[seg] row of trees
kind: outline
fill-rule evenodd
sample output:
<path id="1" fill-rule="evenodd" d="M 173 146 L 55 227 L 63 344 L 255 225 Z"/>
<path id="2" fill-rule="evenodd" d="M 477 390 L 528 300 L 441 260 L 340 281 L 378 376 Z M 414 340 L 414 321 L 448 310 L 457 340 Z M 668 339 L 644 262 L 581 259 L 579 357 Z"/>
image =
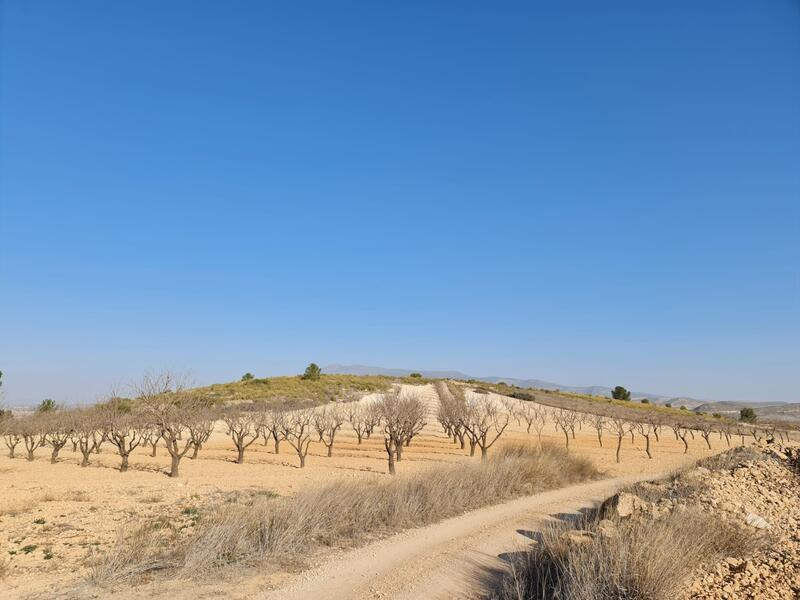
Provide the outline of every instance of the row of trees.
<path id="1" fill-rule="evenodd" d="M 653 444 L 659 442 L 664 429 L 671 429 L 675 438 L 684 444 L 684 453 L 688 452 L 689 439 L 702 438 L 709 449 L 713 449 L 710 442 L 714 433 L 730 447 L 733 436 L 739 436 L 742 445 L 749 436 L 756 442 L 777 437 L 788 440 L 788 432 L 771 425 L 757 426 L 753 423 L 716 422 L 698 417 L 678 418 L 651 410 L 639 415 L 635 420 L 623 415 L 613 407 L 592 413 L 558 407 L 548 407 L 529 399 L 521 400 L 470 392 L 460 385 L 440 381 L 435 384 L 440 403 L 438 420 L 446 434 L 463 449 L 469 444 L 470 455 L 474 455 L 477 447 L 481 448 L 481 457 L 485 459 L 489 449 L 501 436 L 512 418 L 529 433 L 535 432 L 540 444 L 544 427 L 550 421 L 557 432 L 563 433 L 566 448 L 584 426 L 594 430 L 599 446 L 603 447 L 603 433 L 610 433 L 616 441 L 615 456 L 619 463 L 624 439 L 629 435 L 632 445 L 637 435 L 644 441 L 644 452 L 648 458 L 653 459 Z"/>
<path id="2" fill-rule="evenodd" d="M 324 444 L 328 458 L 333 455 L 337 434 L 347 422 L 352 427 L 359 444 L 381 430 L 388 459 L 389 472 L 394 473 L 403 451 L 426 424 L 426 407 L 419 395 L 394 389 L 370 403 L 334 403 L 321 407 L 271 406 L 249 403 L 217 408 L 183 391 L 174 378 L 168 374 L 145 378 L 137 387 L 134 401 L 114 397 L 105 403 L 89 408 L 65 410 L 55 408 L 20 417 L 4 416 L 0 421 L 0 433 L 11 458 L 15 458 L 19 446 L 24 447 L 27 459 L 32 461 L 38 448 L 48 447 L 51 451 L 51 462 L 56 463 L 63 448 L 71 443 L 73 452 L 81 452 L 81 466 L 89 466 L 92 457 L 105 443 L 113 446 L 120 458 L 120 471 L 128 471 L 130 455 L 138 448 L 148 448 L 155 457 L 159 447 L 165 448 L 171 459 L 169 477 L 178 477 L 181 460 L 186 456 L 194 460 L 212 434 L 217 423 L 221 421 L 236 451 L 235 463 L 244 463 L 246 450 L 259 439 L 279 453 L 282 442 L 290 445 L 297 455 L 300 468 L 304 467 L 311 443 L 315 441 Z"/>

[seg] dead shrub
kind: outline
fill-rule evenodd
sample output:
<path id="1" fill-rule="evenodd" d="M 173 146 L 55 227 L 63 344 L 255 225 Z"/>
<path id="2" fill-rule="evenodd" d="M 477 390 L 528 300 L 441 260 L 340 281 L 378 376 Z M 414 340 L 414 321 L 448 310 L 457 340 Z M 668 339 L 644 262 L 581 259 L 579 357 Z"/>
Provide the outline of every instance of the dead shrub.
<path id="1" fill-rule="evenodd" d="M 561 523 L 544 528 L 540 541 L 528 550 L 513 557 L 497 591 L 491 597 L 495 600 L 667 600 L 676 598 L 692 572 L 704 563 L 711 564 L 728 557 L 744 557 L 756 549 L 764 540 L 758 534 L 695 508 L 655 518 L 615 520 L 614 534 L 598 532 L 596 522 L 585 525 L 588 532 L 583 543 L 576 543 L 565 536 L 570 527 Z"/>
<path id="2" fill-rule="evenodd" d="M 159 570 L 169 569 L 172 576 L 189 579 L 230 564 L 292 564 L 307 558 L 312 549 L 321 545 L 343 547 L 361 543 L 408 528 L 424 525 L 497 502 L 597 476 L 591 461 L 571 456 L 562 449 L 545 446 L 539 450 L 529 447 L 512 446 L 501 449 L 486 463 L 439 467 L 411 476 L 399 476 L 366 485 L 362 482 L 344 481 L 302 492 L 291 498 L 258 500 L 249 506 L 227 504 L 199 522 L 191 536 L 165 535 L 163 530 L 141 530 L 121 539 L 106 561 L 95 569 L 94 581 L 107 585 L 122 581 L 132 581 Z"/>

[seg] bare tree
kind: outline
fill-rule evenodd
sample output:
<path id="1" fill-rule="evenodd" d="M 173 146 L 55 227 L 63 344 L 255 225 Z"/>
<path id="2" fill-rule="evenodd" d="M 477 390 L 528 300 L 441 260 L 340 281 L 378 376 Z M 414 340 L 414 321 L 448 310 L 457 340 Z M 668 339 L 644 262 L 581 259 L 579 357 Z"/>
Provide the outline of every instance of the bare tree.
<path id="1" fill-rule="evenodd" d="M 126 472 L 129 467 L 129 456 L 143 441 L 141 434 L 142 424 L 136 415 L 123 413 L 112 409 L 107 412 L 106 417 L 106 423 L 107 439 L 116 449 L 121 459 L 120 472 Z M 99 447 L 99 440 L 95 447 Z"/>
<path id="2" fill-rule="evenodd" d="M 358 446 L 362 444 L 362 441 L 366 434 L 367 428 L 367 423 L 366 412 L 363 406 L 357 403 L 351 403 L 347 409 L 347 417 L 349 422 L 357 437 Z"/>
<path id="3" fill-rule="evenodd" d="M 145 424 L 141 432 L 142 438 L 142 443 L 151 447 L 151 457 L 157 457 L 157 448 L 162 437 L 162 433 L 160 427 L 153 423 Z"/>
<path id="4" fill-rule="evenodd" d="M 284 439 L 292 446 L 297 454 L 300 462 L 300 468 L 304 468 L 306 459 L 310 446 L 313 429 L 312 423 L 313 409 L 300 409 L 289 412 L 281 425 Z"/>
<path id="5" fill-rule="evenodd" d="M 223 420 L 227 426 L 227 433 L 231 438 L 237 451 L 236 465 L 244 463 L 244 454 L 246 449 L 259 438 L 258 423 L 258 415 L 252 410 L 243 410 L 237 406 L 229 408 L 223 415 Z"/>
<path id="6" fill-rule="evenodd" d="M 595 429 L 597 433 L 597 437 L 599 444 L 602 449 L 603 446 L 602 437 L 602 433 L 606 424 L 606 419 L 604 415 L 594 414 L 589 417 L 590 422 Z"/>
<path id="7" fill-rule="evenodd" d="M 285 439 L 283 435 L 285 415 L 285 409 L 278 407 L 271 407 L 264 411 L 260 424 L 260 431 L 266 445 L 269 439 L 272 439 L 275 454 L 279 454 L 280 448 L 280 442 Z"/>
<path id="8" fill-rule="evenodd" d="M 642 437 L 644 437 L 646 443 L 645 448 L 645 452 L 647 455 L 648 459 L 652 459 L 651 448 L 651 442 L 650 438 L 653 433 L 653 425 L 650 423 L 637 423 L 636 427 Z"/>
<path id="9" fill-rule="evenodd" d="M 613 417 L 610 421 L 611 430 L 617 435 L 618 441 L 616 451 L 616 462 L 620 463 L 620 453 L 623 439 L 630 427 L 626 421 L 619 417 Z"/>
<path id="10" fill-rule="evenodd" d="M 18 432 L 21 436 L 27 452 L 27 461 L 33 461 L 35 450 L 45 445 L 46 439 L 42 426 L 43 424 L 40 415 L 32 415 L 20 419 Z"/>
<path id="11" fill-rule="evenodd" d="M 482 461 L 487 461 L 488 451 L 501 436 L 509 424 L 510 420 L 510 415 L 508 411 L 501 409 L 492 399 L 489 395 L 473 395 L 467 398 L 467 409 L 462 423 L 465 429 L 480 448 Z"/>
<path id="12" fill-rule="evenodd" d="M 557 425 L 562 431 L 565 437 L 566 448 L 569 448 L 570 437 L 569 436 L 570 431 L 574 431 L 574 424 L 577 417 L 576 412 L 559 408 L 555 415 L 555 421 Z"/>
<path id="13" fill-rule="evenodd" d="M 80 466 L 85 467 L 90 464 L 90 457 L 102 435 L 98 430 L 102 426 L 96 410 L 83 410 L 76 416 L 75 423 L 74 439 L 77 441 L 78 447 L 82 455 L 82 459 Z"/>
<path id="14" fill-rule="evenodd" d="M 53 412 L 45 415 L 43 419 L 43 427 L 46 443 L 50 445 L 51 449 L 51 464 L 56 464 L 60 450 L 67 444 L 73 432 L 73 426 L 72 413 L 62 410 L 57 410 Z"/>
<path id="15" fill-rule="evenodd" d="M 709 423 L 700 423 L 698 428 L 710 451 L 712 447 L 710 443 L 710 436 L 713 431 L 713 426 Z"/>
<path id="16" fill-rule="evenodd" d="M 331 458 L 336 434 L 343 424 L 345 420 L 344 412 L 338 406 L 329 405 L 324 407 L 321 411 L 317 411 L 315 418 L 320 417 L 322 426 L 322 442 L 327 449 L 327 456 Z M 314 426 L 319 428 L 319 425 Z"/>
<path id="17" fill-rule="evenodd" d="M 378 408 L 384 428 L 384 445 L 388 458 L 388 467 L 390 475 L 395 473 L 395 462 L 402 460 L 402 448 L 408 438 L 425 426 L 425 405 L 416 393 L 410 392 L 402 393 L 396 388 L 384 394 L 378 402 Z"/>
<path id="18" fill-rule="evenodd" d="M 15 458 L 15 452 L 16 446 L 22 441 L 18 426 L 18 419 L 11 417 L 4 417 L 0 422 L 0 428 L 5 443 L 9 451 L 8 455 L 10 459 Z"/>
<path id="19" fill-rule="evenodd" d="M 208 440 L 213 433 L 216 416 L 210 408 L 205 409 L 200 409 L 193 419 L 189 420 L 187 427 L 189 435 L 192 452 L 190 459 L 196 459 L 199 451 Z"/>
<path id="20" fill-rule="evenodd" d="M 688 442 L 687 437 L 689 430 L 680 422 L 675 422 L 671 424 L 671 426 L 677 440 L 681 440 L 684 445 L 684 454 L 688 453 Z"/>

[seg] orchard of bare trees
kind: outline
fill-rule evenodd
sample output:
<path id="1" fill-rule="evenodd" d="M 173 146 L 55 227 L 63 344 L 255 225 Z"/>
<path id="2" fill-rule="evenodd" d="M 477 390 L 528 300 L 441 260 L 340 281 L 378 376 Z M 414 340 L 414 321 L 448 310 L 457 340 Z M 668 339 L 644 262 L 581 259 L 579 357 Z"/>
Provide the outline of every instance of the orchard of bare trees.
<path id="1" fill-rule="evenodd" d="M 183 458 L 197 459 L 215 430 L 229 438 L 233 464 L 244 464 L 248 449 L 259 440 L 277 455 L 285 443 L 297 456 L 296 466 L 304 469 L 312 444 L 320 444 L 322 459 L 334 457 L 342 431 L 352 431 L 359 447 L 375 435 L 382 438 L 389 473 L 395 474 L 404 452 L 434 417 L 455 446 L 471 457 L 479 451 L 482 462 L 513 425 L 540 444 L 548 422 L 562 438 L 567 450 L 584 426 L 596 439 L 599 448 L 610 451 L 620 463 L 623 447 L 638 447 L 648 460 L 656 457 L 665 431 L 671 432 L 687 453 L 691 444 L 701 444 L 710 451 L 716 445 L 722 449 L 738 442 L 789 438 L 789 429 L 775 424 L 738 423 L 688 414 L 678 417 L 653 410 L 620 410 L 617 406 L 598 404 L 587 411 L 586 406 L 565 402 L 556 406 L 543 404 L 530 393 L 512 398 L 472 388 L 461 383 L 442 381 L 435 382 L 436 407 L 431 413 L 418 388 L 396 386 L 365 401 L 346 394 L 338 401 L 315 407 L 309 403 L 283 403 L 235 402 L 221 407 L 193 394 L 179 378 L 167 373 L 147 376 L 133 386 L 130 400 L 113 393 L 109 400 L 94 406 L 67 410 L 49 403 L 44 410 L 18 417 L 5 410 L 0 418 L 0 433 L 10 459 L 35 460 L 38 453 L 49 453 L 49 461 L 54 464 L 67 460 L 67 453 L 78 455 L 77 464 L 87 468 L 103 447 L 117 455 L 119 472 L 131 468 L 131 455 L 140 451 L 156 458 L 162 451 L 170 460 L 164 474 L 178 478 Z"/>

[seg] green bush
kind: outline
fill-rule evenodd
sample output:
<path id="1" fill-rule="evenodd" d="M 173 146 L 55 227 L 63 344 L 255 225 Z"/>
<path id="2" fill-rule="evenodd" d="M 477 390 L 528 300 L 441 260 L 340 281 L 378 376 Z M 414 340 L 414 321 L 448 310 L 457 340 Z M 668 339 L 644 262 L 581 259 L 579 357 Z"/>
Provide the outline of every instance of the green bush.
<path id="1" fill-rule="evenodd" d="M 618 400 L 623 400 L 628 401 L 631 397 L 631 392 L 622 386 L 616 386 L 612 391 L 612 398 Z"/>
<path id="2" fill-rule="evenodd" d="M 321 368 L 317 364 L 312 362 L 308 366 L 303 374 L 302 379 L 309 380 L 319 380 L 321 373 Z"/>
<path id="3" fill-rule="evenodd" d="M 740 419 L 739 417 L 740 422 L 753 423 L 757 422 L 757 416 L 754 410 L 749 407 L 745 407 L 740 410 Z"/>
<path id="4" fill-rule="evenodd" d="M 249 381 L 254 379 L 254 375 L 252 373 L 248 372 L 242 376 L 241 381 Z"/>

